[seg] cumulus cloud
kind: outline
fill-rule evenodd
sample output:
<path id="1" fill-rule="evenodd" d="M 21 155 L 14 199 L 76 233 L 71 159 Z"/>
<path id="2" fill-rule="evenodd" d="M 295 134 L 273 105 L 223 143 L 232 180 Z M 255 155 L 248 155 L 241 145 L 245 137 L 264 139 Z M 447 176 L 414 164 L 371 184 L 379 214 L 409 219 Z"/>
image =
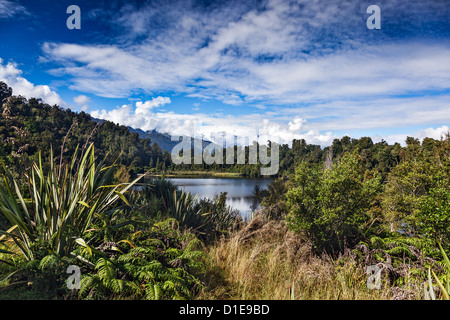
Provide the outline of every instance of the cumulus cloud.
<path id="1" fill-rule="evenodd" d="M 298 131 L 303 125 L 306 122 L 305 119 L 299 118 L 297 118 L 289 122 L 288 125 L 289 126 L 289 130 L 294 131 Z"/>
<path id="2" fill-rule="evenodd" d="M 421 139 L 422 140 L 426 137 L 432 138 L 438 140 L 442 139 L 440 138 L 445 138 L 446 134 L 450 133 L 450 128 L 445 125 L 438 128 L 429 128 L 422 130 L 419 131 L 415 134 L 412 136 Z"/>
<path id="3" fill-rule="evenodd" d="M 75 96 L 73 99 L 73 101 L 81 107 L 81 111 L 87 111 L 89 107 L 90 98 L 85 95 L 78 95 L 80 96 Z"/>
<path id="4" fill-rule="evenodd" d="M 163 97 L 159 96 L 156 98 L 152 98 L 152 100 L 149 100 L 145 102 L 141 102 L 141 101 L 136 102 L 136 114 L 142 113 L 146 113 L 156 107 L 163 106 L 163 105 L 171 103 L 171 101 L 169 97 Z"/>
<path id="5" fill-rule="evenodd" d="M 146 103 L 136 102 L 135 106 L 128 104 L 109 110 L 95 110 L 91 112 L 92 116 L 128 126 L 145 130 L 155 130 L 175 136 L 190 136 L 218 143 L 223 140 L 233 144 L 235 136 L 239 143 L 251 143 L 255 141 L 266 144 L 268 140 L 283 144 L 291 144 L 293 139 L 305 139 L 310 143 L 314 143 L 323 146 L 329 145 L 336 136 L 329 132 L 323 134 L 317 130 L 300 130 L 305 120 L 296 118 L 292 123 L 270 119 L 270 115 L 252 114 L 236 116 L 231 115 L 217 116 L 200 113 L 194 114 L 180 114 L 172 112 L 155 112 L 150 108 L 144 109 L 139 107 Z"/>
<path id="6" fill-rule="evenodd" d="M 89 103 L 90 101 L 90 99 L 85 95 L 81 95 L 77 96 L 73 98 L 74 102 L 80 105 L 85 105 Z"/>
<path id="7" fill-rule="evenodd" d="M 425 138 L 431 138 L 437 140 L 439 140 L 446 137 L 446 134 L 450 133 L 450 128 L 444 124 L 443 126 L 435 128 L 431 127 L 422 130 L 411 132 L 407 134 L 400 134 L 382 135 L 378 135 L 373 138 L 374 142 L 377 142 L 383 140 L 390 144 L 399 143 L 404 146 L 406 145 L 406 140 L 408 136 L 411 137 L 418 138 L 421 142 Z"/>
<path id="8" fill-rule="evenodd" d="M 51 90 L 49 86 L 45 85 L 36 85 L 32 83 L 26 79 L 22 77 L 22 71 L 18 69 L 16 64 L 9 62 L 3 65 L 3 61 L 0 57 L 0 80 L 8 84 L 13 90 L 13 95 L 21 95 L 27 98 L 41 98 L 45 102 L 51 105 L 55 105 L 64 106 L 66 105 L 62 99 L 55 91 Z"/>

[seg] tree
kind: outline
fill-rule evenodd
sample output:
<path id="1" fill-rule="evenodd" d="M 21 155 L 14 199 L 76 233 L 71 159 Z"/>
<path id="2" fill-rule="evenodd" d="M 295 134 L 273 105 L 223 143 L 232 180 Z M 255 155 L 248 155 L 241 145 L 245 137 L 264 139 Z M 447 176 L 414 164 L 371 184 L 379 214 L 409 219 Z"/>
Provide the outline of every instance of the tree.
<path id="1" fill-rule="evenodd" d="M 416 216 L 417 231 L 425 237 L 440 243 L 445 247 L 448 248 L 450 244 L 450 189 L 448 185 L 440 184 L 438 186 L 430 189 L 427 195 L 423 197 L 419 200 L 418 209 Z"/>
<path id="2" fill-rule="evenodd" d="M 0 82 L 0 104 L 3 100 L 3 99 L 7 98 L 11 96 L 12 96 L 12 88 L 11 88 L 5 83 L 1 81 Z"/>
<path id="3" fill-rule="evenodd" d="M 287 219 L 290 226 L 293 230 L 307 234 L 312 241 L 316 249 L 320 250 L 324 249 L 328 251 L 343 250 L 345 246 L 354 245 L 372 232 L 378 231 L 379 219 L 375 208 L 382 189 L 380 176 L 375 172 L 369 172 L 363 171 L 361 161 L 356 154 L 345 154 L 341 160 L 330 169 L 323 170 L 318 166 L 312 166 L 302 163 L 295 172 L 294 181 L 295 187 L 290 189 L 286 195 L 289 214 Z"/>
<path id="4" fill-rule="evenodd" d="M 447 219 L 449 203 L 447 198 L 450 181 L 450 145 L 448 137 L 432 143 L 429 139 L 425 140 L 422 147 L 417 139 L 408 137 L 406 149 L 403 156 L 403 161 L 393 169 L 388 176 L 382 203 L 385 220 L 389 225 L 390 230 L 405 232 L 411 236 L 432 238 L 436 239 L 442 237 L 446 232 L 443 225 Z"/>

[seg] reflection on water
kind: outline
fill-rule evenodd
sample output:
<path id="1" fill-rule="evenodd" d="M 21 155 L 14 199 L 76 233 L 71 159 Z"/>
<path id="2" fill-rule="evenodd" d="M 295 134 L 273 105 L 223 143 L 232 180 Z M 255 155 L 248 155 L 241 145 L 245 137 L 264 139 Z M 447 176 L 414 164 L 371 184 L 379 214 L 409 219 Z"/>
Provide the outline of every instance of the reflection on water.
<path id="1" fill-rule="evenodd" d="M 207 198 L 212 199 L 216 195 L 220 195 L 221 192 L 227 192 L 227 204 L 240 211 L 241 215 L 246 218 L 251 214 L 251 207 L 254 203 L 253 190 L 255 185 L 257 185 L 262 189 L 267 189 L 267 185 L 273 180 L 271 179 L 231 178 L 170 178 L 176 185 L 194 194 L 199 194 L 199 198 Z"/>

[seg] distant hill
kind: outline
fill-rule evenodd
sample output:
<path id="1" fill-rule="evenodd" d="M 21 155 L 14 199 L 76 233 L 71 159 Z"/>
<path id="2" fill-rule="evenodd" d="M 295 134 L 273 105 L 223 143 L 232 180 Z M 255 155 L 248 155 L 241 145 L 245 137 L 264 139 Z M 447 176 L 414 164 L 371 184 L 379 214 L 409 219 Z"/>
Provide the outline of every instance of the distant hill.
<path id="1" fill-rule="evenodd" d="M 171 135 L 167 133 L 161 133 L 155 130 L 144 131 L 140 129 L 135 129 L 128 126 L 129 131 L 133 133 L 138 133 L 141 139 L 150 139 L 151 143 L 156 142 L 160 148 L 164 151 L 171 152 L 173 149 L 179 142 L 171 140 Z M 211 141 L 202 140 L 202 147 L 204 148 L 209 145 Z M 196 138 L 192 138 L 192 146 L 195 144 L 193 143 L 201 140 Z"/>
<path id="2" fill-rule="evenodd" d="M 134 128 L 127 126 L 126 128 L 132 133 L 137 133 L 140 139 L 149 139 L 151 140 L 150 144 L 156 143 L 160 147 L 162 151 L 166 151 L 170 153 L 173 149 L 179 142 L 171 140 L 171 135 L 168 133 L 161 133 L 155 130 L 144 131 L 138 128 Z M 92 120 L 100 124 L 102 124 L 107 121 L 105 120 L 92 117 Z M 202 143 L 202 147 L 204 148 L 212 142 L 205 139 Z M 201 139 L 193 138 L 192 142 L 192 146 L 194 145 L 194 141 L 196 142 Z"/>

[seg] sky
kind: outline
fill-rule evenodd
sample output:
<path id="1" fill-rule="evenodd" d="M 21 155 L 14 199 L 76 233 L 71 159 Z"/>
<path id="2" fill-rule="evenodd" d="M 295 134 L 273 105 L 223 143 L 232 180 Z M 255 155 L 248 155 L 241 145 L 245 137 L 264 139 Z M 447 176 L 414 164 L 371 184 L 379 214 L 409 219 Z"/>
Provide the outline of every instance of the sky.
<path id="1" fill-rule="evenodd" d="M 404 143 L 407 136 L 439 138 L 449 130 L 450 116 L 450 0 L 408 0 L 363 1 L 349 0 L 286 0 L 222 1 L 206 0 L 154 1 L 0 0 L 0 79 L 13 88 L 13 94 L 41 98 L 47 103 L 78 112 L 85 111 L 96 117 L 144 130 L 154 130 L 175 135 L 189 135 L 215 141 L 220 137 L 229 139 L 235 136 L 289 143 L 294 139 L 304 139 L 309 143 L 329 146 L 334 139 L 348 135 L 353 138 L 369 136 L 376 142 L 382 141 Z M 66 10 L 71 4 L 80 7 L 80 29 L 68 29 L 67 24 L 73 13 Z M 373 4 L 380 8 L 380 29 L 369 29 L 366 22 L 374 13 L 366 9 Z"/>

